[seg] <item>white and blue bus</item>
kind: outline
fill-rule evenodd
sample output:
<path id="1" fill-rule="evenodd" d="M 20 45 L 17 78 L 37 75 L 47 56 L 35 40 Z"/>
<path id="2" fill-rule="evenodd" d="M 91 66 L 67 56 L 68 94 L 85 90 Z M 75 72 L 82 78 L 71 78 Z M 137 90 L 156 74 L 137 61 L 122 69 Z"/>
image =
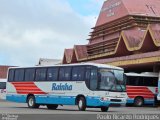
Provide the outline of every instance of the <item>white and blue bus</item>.
<path id="1" fill-rule="evenodd" d="M 124 70 L 121 68 L 108 65 L 97 64 L 91 63 L 79 63 L 81 64 L 59 65 L 54 66 L 36 67 L 28 67 L 10 68 L 8 72 L 7 92 L 6 99 L 10 101 L 22 103 L 27 103 L 29 108 L 37 108 L 41 105 L 46 105 L 48 109 L 56 109 L 60 105 L 77 105 L 80 111 L 84 111 L 88 107 L 101 108 L 101 111 L 108 111 L 109 106 L 113 104 L 124 105 L 126 102 L 127 97 L 124 78 Z"/>

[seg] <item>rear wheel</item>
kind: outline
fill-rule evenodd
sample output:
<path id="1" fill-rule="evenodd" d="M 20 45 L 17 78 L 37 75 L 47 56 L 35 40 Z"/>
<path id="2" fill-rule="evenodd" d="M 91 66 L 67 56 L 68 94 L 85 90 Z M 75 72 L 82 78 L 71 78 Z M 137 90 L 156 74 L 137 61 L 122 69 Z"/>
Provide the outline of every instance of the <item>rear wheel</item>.
<path id="1" fill-rule="evenodd" d="M 31 108 L 39 108 L 40 105 L 38 104 L 36 104 L 35 98 L 32 94 L 32 96 L 29 96 L 27 100 L 28 107 Z"/>
<path id="2" fill-rule="evenodd" d="M 79 110 L 81 111 L 85 111 L 86 109 L 86 101 L 84 97 L 79 97 L 77 102 Z"/>
<path id="3" fill-rule="evenodd" d="M 105 106 L 101 107 L 101 109 L 102 112 L 107 112 L 109 108 L 110 107 L 106 107 Z"/>
<path id="4" fill-rule="evenodd" d="M 142 97 L 136 97 L 134 101 L 134 106 L 138 107 L 142 107 L 144 103 L 144 101 Z"/>
<path id="5" fill-rule="evenodd" d="M 52 104 L 46 106 L 48 107 L 46 108 L 54 110 L 58 108 L 58 105 Z"/>

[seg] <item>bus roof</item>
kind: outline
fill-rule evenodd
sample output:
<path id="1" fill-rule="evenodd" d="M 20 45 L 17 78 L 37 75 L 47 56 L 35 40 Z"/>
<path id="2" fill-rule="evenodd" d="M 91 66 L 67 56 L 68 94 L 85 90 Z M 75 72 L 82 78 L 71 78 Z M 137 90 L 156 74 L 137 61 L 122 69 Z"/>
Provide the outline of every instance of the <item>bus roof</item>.
<path id="1" fill-rule="evenodd" d="M 7 82 L 7 79 L 0 79 L 0 82 Z"/>
<path id="2" fill-rule="evenodd" d="M 84 66 L 88 65 L 95 66 L 101 68 L 107 68 L 112 69 L 123 70 L 123 68 L 118 67 L 110 65 L 104 64 L 90 63 L 76 63 L 74 64 L 66 64 L 58 65 L 44 66 L 40 66 L 26 67 L 11 67 L 8 69 L 17 68 L 36 68 L 34 67 L 38 68 L 41 67 L 39 68 L 44 67 L 48 67 L 61 66 L 79 66 L 83 65 L 81 66 L 85 65 Z"/>
<path id="3" fill-rule="evenodd" d="M 158 77 L 159 76 L 158 73 L 150 72 L 144 72 L 142 73 L 125 73 L 126 76 L 135 76 L 148 77 Z"/>

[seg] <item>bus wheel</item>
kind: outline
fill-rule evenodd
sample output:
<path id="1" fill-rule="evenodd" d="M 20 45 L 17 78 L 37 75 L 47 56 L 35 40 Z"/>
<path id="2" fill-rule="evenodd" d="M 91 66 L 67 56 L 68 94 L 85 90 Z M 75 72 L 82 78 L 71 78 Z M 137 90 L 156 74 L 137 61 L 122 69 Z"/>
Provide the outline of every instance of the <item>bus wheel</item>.
<path id="1" fill-rule="evenodd" d="M 40 105 L 36 104 L 35 99 L 36 98 L 32 95 L 28 97 L 27 102 L 29 108 L 39 108 Z"/>
<path id="2" fill-rule="evenodd" d="M 51 104 L 46 106 L 48 107 L 46 108 L 54 110 L 57 109 L 58 105 Z"/>
<path id="3" fill-rule="evenodd" d="M 84 97 L 79 97 L 77 102 L 79 110 L 81 111 L 85 111 L 86 109 L 86 101 Z"/>
<path id="4" fill-rule="evenodd" d="M 134 100 L 134 106 L 139 107 L 143 106 L 144 102 L 143 98 L 141 97 L 136 97 Z"/>
<path id="5" fill-rule="evenodd" d="M 107 112 L 109 108 L 110 107 L 106 107 L 105 106 L 101 107 L 101 109 L 102 112 Z"/>

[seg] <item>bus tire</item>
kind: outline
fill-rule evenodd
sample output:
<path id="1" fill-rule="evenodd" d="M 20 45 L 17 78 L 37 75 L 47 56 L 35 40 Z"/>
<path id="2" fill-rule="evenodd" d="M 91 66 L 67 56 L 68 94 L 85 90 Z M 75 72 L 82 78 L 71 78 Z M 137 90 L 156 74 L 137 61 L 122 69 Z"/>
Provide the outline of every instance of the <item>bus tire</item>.
<path id="1" fill-rule="evenodd" d="M 101 108 L 102 113 L 103 112 L 107 112 L 109 108 L 109 107 L 104 106 L 102 107 Z"/>
<path id="2" fill-rule="evenodd" d="M 144 103 L 144 99 L 141 97 L 136 97 L 134 100 L 134 106 L 138 107 L 142 107 Z"/>
<path id="3" fill-rule="evenodd" d="M 38 104 L 36 104 L 35 97 L 32 95 L 28 97 L 27 102 L 29 108 L 39 108 L 40 105 Z"/>
<path id="4" fill-rule="evenodd" d="M 85 111 L 86 109 L 86 101 L 84 97 L 79 97 L 77 102 L 78 108 L 80 111 Z"/>
<path id="5" fill-rule="evenodd" d="M 48 109 L 50 109 L 54 110 L 58 108 L 58 105 L 54 104 L 48 104 L 50 105 L 46 105 Z"/>

